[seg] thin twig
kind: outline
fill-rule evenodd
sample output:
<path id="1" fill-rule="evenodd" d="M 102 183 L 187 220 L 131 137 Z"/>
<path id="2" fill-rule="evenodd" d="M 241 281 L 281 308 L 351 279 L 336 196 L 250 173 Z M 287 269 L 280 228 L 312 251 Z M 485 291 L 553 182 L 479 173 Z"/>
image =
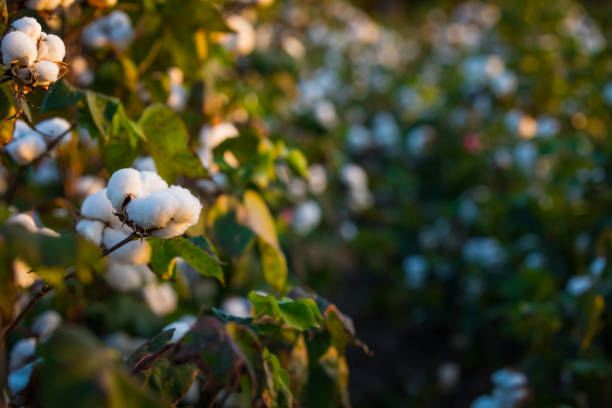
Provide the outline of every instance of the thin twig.
<path id="1" fill-rule="evenodd" d="M 101 255 L 100 258 L 102 258 L 108 255 L 121 247 L 125 245 L 133 240 L 138 237 L 138 233 L 133 232 L 124 239 L 111 247 L 104 250 Z"/>
<path id="2" fill-rule="evenodd" d="M 53 286 L 49 284 L 44 284 L 41 288 L 36 294 L 28 303 L 25 307 L 11 323 L 5 328 L 0 336 L 0 342 L 4 342 L 8 336 L 19 324 L 26 316 L 36 305 L 39 301 L 53 289 Z M 74 276 L 76 272 L 70 272 L 64 276 L 63 280 L 66 281 Z"/>

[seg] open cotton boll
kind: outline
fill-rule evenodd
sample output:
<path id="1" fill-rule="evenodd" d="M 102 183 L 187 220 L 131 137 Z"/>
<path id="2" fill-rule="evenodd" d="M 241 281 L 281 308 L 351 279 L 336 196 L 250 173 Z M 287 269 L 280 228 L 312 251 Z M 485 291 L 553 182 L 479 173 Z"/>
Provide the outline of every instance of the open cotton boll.
<path id="1" fill-rule="evenodd" d="M 152 236 L 163 239 L 167 239 L 183 235 L 191 225 L 190 223 L 170 223 L 163 228 L 151 232 Z"/>
<path id="2" fill-rule="evenodd" d="M 112 225 L 115 227 L 119 227 L 121 223 L 118 218 L 113 213 L 113 209 L 110 202 L 107 197 L 107 189 L 103 189 L 87 197 L 83 203 L 81 209 L 81 214 L 85 217 L 99 220 Z"/>
<path id="3" fill-rule="evenodd" d="M 35 18 L 31 17 L 23 17 L 16 20 L 11 24 L 11 29 L 13 30 L 22 32 L 30 37 L 33 41 L 38 41 L 42 31 L 42 27 Z"/>
<path id="4" fill-rule="evenodd" d="M 181 340 L 190 329 L 191 325 L 189 323 L 181 321 L 177 321 L 169 324 L 161 330 L 164 331 L 173 330 L 172 336 L 169 342 L 171 343 L 175 343 Z"/>
<path id="5" fill-rule="evenodd" d="M 13 371 L 23 366 L 27 361 L 33 357 L 35 352 L 36 346 L 36 337 L 31 337 L 25 339 L 19 340 L 13 347 L 10 354 L 10 371 Z"/>
<path id="6" fill-rule="evenodd" d="M 110 40 L 117 48 L 122 49 L 128 46 L 132 39 L 133 35 L 133 31 L 130 18 L 124 11 L 116 10 L 107 16 L 105 20 L 105 29 Z"/>
<path id="7" fill-rule="evenodd" d="M 143 195 L 142 183 L 140 175 L 140 172 L 132 168 L 125 168 L 116 171 L 111 177 L 108 183 L 106 191 L 108 199 L 116 210 L 120 211 L 125 201 L 128 196 L 132 198 L 139 197 Z"/>
<path id="8" fill-rule="evenodd" d="M 142 275 L 141 268 L 149 268 L 145 265 L 131 265 L 110 261 L 105 275 L 105 279 L 111 287 L 121 292 L 126 292 L 140 288 L 144 283 Z"/>
<path id="9" fill-rule="evenodd" d="M 177 223 L 188 223 L 192 225 L 196 224 L 199 218 L 200 213 L 202 209 L 202 206 L 200 202 L 189 190 L 179 186 L 171 186 L 169 189 L 169 193 L 179 202 L 172 218 Z"/>
<path id="10" fill-rule="evenodd" d="M 13 140 L 17 139 L 28 134 L 29 133 L 34 131 L 22 120 L 20 119 L 16 119 L 13 134 Z"/>
<path id="11" fill-rule="evenodd" d="M 49 85 L 57 81 L 59 76 L 59 66 L 55 62 L 45 61 L 40 61 L 35 63 L 35 71 L 37 78 L 37 84 L 43 86 Z"/>
<path id="12" fill-rule="evenodd" d="M 37 232 L 38 228 L 33 218 L 30 214 L 26 213 L 20 213 L 12 216 L 7 219 L 6 225 L 19 225 L 31 232 Z"/>
<path id="13" fill-rule="evenodd" d="M 47 310 L 40 315 L 34 319 L 32 324 L 31 329 L 33 333 L 37 334 L 41 341 L 45 341 L 61 324 L 63 320 L 59 313 L 53 310 Z"/>
<path id="14" fill-rule="evenodd" d="M 158 284 L 154 282 L 146 286 L 143 291 L 143 296 L 150 309 L 158 316 L 163 316 L 173 312 L 176 309 L 178 302 L 177 294 L 169 283 L 164 283 Z"/>
<path id="15" fill-rule="evenodd" d="M 85 28 L 82 33 L 81 37 L 83 42 L 87 47 L 92 48 L 102 48 L 109 44 L 109 40 L 105 33 L 102 30 L 98 20 Z"/>
<path id="16" fill-rule="evenodd" d="M 81 198 L 86 197 L 95 193 L 105 188 L 105 182 L 100 178 L 94 176 L 88 175 L 84 175 L 75 180 L 74 185 L 74 190 L 76 195 Z"/>
<path id="17" fill-rule="evenodd" d="M 122 246 L 110 254 L 109 257 L 118 262 L 135 265 L 148 263 L 151 256 L 151 246 L 146 241 L 134 240 Z M 128 236 L 129 234 L 123 231 L 110 228 L 105 228 L 103 235 L 103 244 L 108 248 L 110 248 L 117 244 Z"/>
<path id="18" fill-rule="evenodd" d="M 30 66 L 37 59 L 37 50 L 35 41 L 26 34 L 20 31 L 12 31 L 4 36 L 1 43 L 2 57 L 3 65 L 5 69 L 9 69 L 12 63 L 18 62 Z"/>
<path id="19" fill-rule="evenodd" d="M 78 222 L 76 226 L 76 231 L 85 238 L 97 246 L 101 245 L 103 233 L 105 226 L 102 222 L 93 220 L 89 220 L 83 219 Z"/>
<path id="20" fill-rule="evenodd" d="M 10 373 L 7 380 L 10 391 L 12 395 L 16 395 L 22 392 L 27 386 L 30 382 L 34 369 L 43 359 L 39 358 L 38 359 Z"/>
<path id="21" fill-rule="evenodd" d="M 38 46 L 38 60 L 44 60 L 54 62 L 60 62 L 64 60 L 65 54 L 65 45 L 62 39 L 57 36 L 52 34 L 48 34 L 45 38 L 39 41 Z"/>
<path id="22" fill-rule="evenodd" d="M 166 189 L 168 185 L 156 172 L 150 171 L 140 171 L 140 175 L 142 184 L 142 188 L 143 194 L 149 194 L 156 191 Z"/>
<path id="23" fill-rule="evenodd" d="M 39 134 L 32 132 L 12 141 L 4 147 L 8 153 L 15 162 L 20 165 L 26 165 L 43 154 L 48 147 L 43 139 Z"/>
<path id="24" fill-rule="evenodd" d="M 252 52 L 255 46 L 256 34 L 252 24 L 246 19 L 237 15 L 232 15 L 226 18 L 226 25 L 236 33 L 230 34 L 223 34 L 221 37 L 221 43 L 230 51 L 240 55 L 246 55 Z"/>
<path id="25" fill-rule="evenodd" d="M 146 229 L 164 227 L 173 217 L 180 202 L 167 190 L 161 190 L 153 193 L 145 197 L 137 198 L 131 201 L 126 208 L 128 219 L 140 227 Z"/>
<path id="26" fill-rule="evenodd" d="M 42 121 L 36 125 L 36 129 L 40 132 L 48 143 L 53 141 L 61 135 L 65 135 L 64 136 L 61 142 L 63 144 L 69 142 L 70 138 L 67 134 L 70 128 L 70 123 L 66 120 L 62 118 L 57 117 Z"/>

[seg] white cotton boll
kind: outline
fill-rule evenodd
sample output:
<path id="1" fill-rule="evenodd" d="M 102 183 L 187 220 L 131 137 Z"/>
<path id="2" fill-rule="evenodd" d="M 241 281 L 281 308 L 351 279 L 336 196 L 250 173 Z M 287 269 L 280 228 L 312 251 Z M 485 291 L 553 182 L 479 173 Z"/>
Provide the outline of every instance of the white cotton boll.
<path id="1" fill-rule="evenodd" d="M 98 221 L 83 219 L 78 222 L 76 226 L 76 231 L 85 238 L 97 246 L 101 246 L 103 231 L 105 226 L 102 222 Z"/>
<path id="2" fill-rule="evenodd" d="M 585 293 L 591 289 L 594 283 L 593 276 L 589 275 L 578 275 L 576 276 L 572 276 L 567 282 L 566 290 L 570 295 L 578 297 Z"/>
<path id="3" fill-rule="evenodd" d="M 308 183 L 310 191 L 315 194 L 320 194 L 324 192 L 327 187 L 327 174 L 324 166 L 319 164 L 314 164 L 309 167 L 309 171 Z"/>
<path id="4" fill-rule="evenodd" d="M 86 175 L 87 176 L 82 176 L 77 179 L 74 184 L 74 188 L 75 194 L 79 197 L 86 197 L 95 193 L 105 188 L 105 182 L 100 178 L 94 176 Z"/>
<path id="5" fill-rule="evenodd" d="M 181 340 L 190 329 L 191 325 L 185 322 L 179 321 L 168 324 L 161 330 L 164 331 L 173 330 L 172 336 L 169 342 L 171 343 L 175 343 Z"/>
<path id="6" fill-rule="evenodd" d="M 149 262 L 151 255 L 151 247 L 148 242 L 141 240 L 134 240 L 117 249 L 110 254 L 109 257 L 116 261 L 121 263 L 137 265 L 141 264 L 145 264 Z M 103 244 L 109 249 L 126 238 L 130 234 L 123 231 L 110 228 L 105 228 L 103 235 Z"/>
<path id="7" fill-rule="evenodd" d="M 17 139 L 26 135 L 34 131 L 22 120 L 20 119 L 16 119 L 13 134 L 13 140 Z"/>
<path id="8" fill-rule="evenodd" d="M 37 334 L 41 341 L 45 341 L 61 324 L 63 320 L 59 313 L 53 310 L 47 310 L 40 315 L 34 319 L 32 324 L 31 329 L 33 333 Z"/>
<path id="9" fill-rule="evenodd" d="M 39 41 L 38 46 L 38 60 L 44 60 L 54 62 L 62 62 L 65 56 L 65 44 L 61 38 L 53 34 L 48 34 L 43 40 Z"/>
<path id="10" fill-rule="evenodd" d="M 306 235 L 316 228 L 321 223 L 322 213 L 320 206 L 314 201 L 310 200 L 300 204 L 295 211 L 292 224 L 295 231 L 301 235 Z"/>
<path id="11" fill-rule="evenodd" d="M 36 43 L 26 34 L 20 31 L 13 31 L 5 35 L 2 40 L 1 46 L 4 69 L 9 69 L 12 63 L 17 62 L 30 66 L 35 61 L 37 56 Z"/>
<path id="12" fill-rule="evenodd" d="M 42 227 L 38 232 L 43 235 L 55 238 L 59 238 L 60 236 L 60 234 L 55 231 L 51 229 L 46 227 Z"/>
<path id="13" fill-rule="evenodd" d="M 159 284 L 155 283 L 150 283 L 143 289 L 143 294 L 145 301 L 154 314 L 159 316 L 163 316 L 173 312 L 176 308 L 178 303 L 178 298 L 176 293 L 169 283 L 163 283 Z"/>
<path id="14" fill-rule="evenodd" d="M 177 200 L 179 205 L 177 207 L 173 215 L 173 220 L 177 223 L 188 223 L 191 225 L 195 225 L 198 221 L 202 206 L 198 198 L 193 195 L 189 190 L 179 186 L 170 186 L 169 191 Z"/>
<path id="15" fill-rule="evenodd" d="M 243 297 L 235 296 L 230 296 L 222 301 L 220 308 L 226 313 L 232 316 L 243 318 L 247 318 L 252 317 L 252 307 L 251 302 L 247 299 Z"/>
<path id="16" fill-rule="evenodd" d="M 147 265 L 134 265 L 124 264 L 112 261 L 110 261 L 105 275 L 106 280 L 111 287 L 121 292 L 128 292 L 139 288 L 144 284 L 143 277 L 142 267 L 148 270 Z"/>
<path id="17" fill-rule="evenodd" d="M 131 21 L 126 13 L 120 10 L 116 10 L 107 16 L 105 20 L 104 19 L 105 30 L 110 41 L 119 49 L 123 49 L 127 47 L 133 38 L 133 31 Z"/>
<path id="18" fill-rule="evenodd" d="M 352 189 L 358 190 L 367 188 L 367 181 L 368 179 L 366 171 L 360 166 L 355 164 L 350 163 L 343 166 L 340 171 L 340 177 L 344 183 L 348 185 Z"/>
<path id="19" fill-rule="evenodd" d="M 109 40 L 105 33 L 102 30 L 98 20 L 84 29 L 81 37 L 83 42 L 87 47 L 92 48 L 102 48 L 109 44 Z"/>
<path id="20" fill-rule="evenodd" d="M 142 183 L 140 175 L 140 172 L 132 168 L 125 168 L 116 171 L 111 177 L 108 183 L 106 191 L 108 199 L 116 210 L 120 211 L 125 200 L 128 196 L 133 198 L 142 196 Z"/>
<path id="21" fill-rule="evenodd" d="M 117 216 L 113 215 L 113 209 L 111 204 L 107 197 L 107 189 L 103 189 L 87 197 L 83 203 L 81 209 L 81 214 L 85 217 L 99 220 L 117 226 L 122 225 Z"/>
<path id="22" fill-rule="evenodd" d="M 63 144 L 68 143 L 70 139 L 68 132 L 71 126 L 69 122 L 62 118 L 56 117 L 42 121 L 36 125 L 36 129 L 40 132 L 45 140 L 49 143 L 53 141 L 61 135 L 64 135 L 60 143 Z"/>
<path id="23" fill-rule="evenodd" d="M 21 367 L 30 359 L 34 356 L 36 347 L 36 338 L 32 337 L 24 339 L 18 341 L 13 347 L 10 354 L 10 371 L 13 371 Z"/>
<path id="24" fill-rule="evenodd" d="M 37 78 L 36 84 L 43 86 L 49 85 L 57 81 L 59 76 L 59 66 L 55 62 L 45 61 L 40 61 L 35 64 L 35 71 Z"/>
<path id="25" fill-rule="evenodd" d="M 20 213 L 12 216 L 7 219 L 6 225 L 19 225 L 31 232 L 38 232 L 38 228 L 33 218 L 30 214 L 26 213 Z"/>
<path id="26" fill-rule="evenodd" d="M 42 30 L 41 26 L 35 18 L 31 17 L 23 17 L 16 20 L 11 24 L 11 29 L 22 32 L 30 37 L 32 40 L 37 41 L 41 35 Z"/>
<path id="27" fill-rule="evenodd" d="M 237 15 L 232 15 L 226 18 L 226 23 L 229 28 L 236 32 L 235 34 L 224 34 L 221 41 L 224 46 L 232 52 L 242 55 L 250 54 L 254 49 L 256 41 L 256 33 L 251 23 L 246 19 Z"/>
<path id="28" fill-rule="evenodd" d="M 177 200 L 167 189 L 155 192 L 145 197 L 137 198 L 131 201 L 126 208 L 128 219 L 132 221 L 142 228 L 146 229 L 157 228 L 166 226 L 173 216 L 179 204 Z"/>
<path id="29" fill-rule="evenodd" d="M 191 225 L 190 223 L 170 223 L 165 227 L 161 229 L 153 231 L 151 234 L 152 236 L 163 239 L 167 239 L 183 235 Z"/>
<path id="30" fill-rule="evenodd" d="M 148 156 L 146 157 L 137 157 L 133 162 L 132 167 L 142 172 L 144 171 L 148 171 L 152 172 L 157 173 L 157 171 L 155 163 L 152 157 Z"/>
<path id="31" fill-rule="evenodd" d="M 25 262 L 19 258 L 15 258 L 12 263 L 13 271 L 14 281 L 16 285 L 23 288 L 27 288 L 31 286 L 39 277 L 33 272 L 31 267 Z"/>
<path id="32" fill-rule="evenodd" d="M 46 151 L 47 146 L 42 137 L 36 133 L 30 133 L 11 142 L 4 147 L 8 153 L 15 162 L 20 165 L 26 165 L 42 155 Z"/>
<path id="33" fill-rule="evenodd" d="M 228 139 L 239 137 L 239 132 L 234 124 L 227 122 L 223 122 L 211 127 L 211 126 L 206 125 L 202 127 L 199 134 L 200 144 L 204 147 L 213 149 Z"/>
<path id="34" fill-rule="evenodd" d="M 150 171 L 141 171 L 140 174 L 142 184 L 142 188 L 143 194 L 149 194 L 160 190 L 167 189 L 168 185 L 156 172 Z"/>

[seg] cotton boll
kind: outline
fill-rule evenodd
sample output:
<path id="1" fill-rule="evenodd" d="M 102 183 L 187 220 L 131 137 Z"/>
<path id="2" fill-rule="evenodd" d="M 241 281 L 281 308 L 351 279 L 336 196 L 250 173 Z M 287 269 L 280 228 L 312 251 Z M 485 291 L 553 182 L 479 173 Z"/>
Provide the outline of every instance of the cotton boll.
<path id="1" fill-rule="evenodd" d="M 117 226 L 121 224 L 118 218 L 113 213 L 113 209 L 110 202 L 107 197 L 107 189 L 102 189 L 86 198 L 81 208 L 81 214 L 85 217 L 99 220 Z"/>
<path id="2" fill-rule="evenodd" d="M 57 81 L 59 77 L 59 67 L 56 63 L 48 61 L 40 61 L 35 64 L 36 81 L 36 85 L 45 86 L 49 85 Z"/>
<path id="3" fill-rule="evenodd" d="M 240 55 L 246 55 L 251 53 L 255 47 L 256 33 L 251 23 L 246 19 L 237 15 L 232 15 L 226 18 L 226 25 L 237 33 L 233 34 L 226 34 L 222 36 L 222 44 L 231 51 Z"/>
<path id="4" fill-rule="evenodd" d="M 48 34 L 45 38 L 38 43 L 38 60 L 44 60 L 54 62 L 60 62 L 64 60 L 65 54 L 65 45 L 62 39 L 57 36 L 52 34 Z"/>
<path id="5" fill-rule="evenodd" d="M 143 289 L 143 294 L 145 301 L 151 310 L 158 316 L 163 316 L 173 312 L 176 308 L 178 303 L 178 299 L 175 291 L 169 283 L 164 283 L 160 284 L 154 283 L 150 283 Z"/>
<path id="6" fill-rule="evenodd" d="M 230 296 L 222 301 L 220 308 L 226 313 L 230 315 L 243 318 L 247 318 L 252 317 L 252 307 L 251 302 L 247 299 L 243 297 L 234 296 Z"/>
<path id="7" fill-rule="evenodd" d="M 224 122 L 213 126 L 204 125 L 201 129 L 199 135 L 201 145 L 207 148 L 215 148 L 227 139 L 235 138 L 239 136 L 238 130 L 234 124 L 228 122 Z"/>
<path id="8" fill-rule="evenodd" d="M 40 132 L 48 143 L 53 141 L 61 135 L 65 135 L 64 136 L 61 141 L 61 145 L 62 144 L 68 143 L 70 139 L 67 134 L 70 128 L 70 123 L 66 120 L 62 118 L 57 117 L 42 121 L 36 125 L 36 129 Z"/>
<path id="9" fill-rule="evenodd" d="M 140 269 L 143 268 L 149 269 L 146 265 L 131 265 L 110 261 L 105 275 L 105 279 L 111 287 L 121 292 L 126 292 L 140 288 L 143 284 L 142 273 Z"/>
<path id="10" fill-rule="evenodd" d="M 38 364 L 43 360 L 39 358 L 39 359 L 28 364 L 10 373 L 8 377 L 8 384 L 11 394 L 15 395 L 21 392 L 26 388 L 30 381 L 35 367 Z"/>
<path id="11" fill-rule="evenodd" d="M 87 47 L 92 48 L 102 48 L 109 44 L 109 40 L 105 33 L 102 30 L 98 20 L 84 29 L 81 36 L 83 42 Z"/>
<path id="12" fill-rule="evenodd" d="M 25 262 L 19 258 L 15 258 L 12 263 L 12 267 L 13 271 L 14 281 L 16 285 L 23 288 L 27 288 L 31 286 L 39 277 L 33 272 L 31 267 Z"/>
<path id="13" fill-rule="evenodd" d="M 86 175 L 87 176 L 82 176 L 77 179 L 74 184 L 74 188 L 75 194 L 79 197 L 87 197 L 105 188 L 105 184 L 104 180 L 94 176 Z"/>
<path id="14" fill-rule="evenodd" d="M 178 200 L 167 190 L 164 190 L 155 192 L 148 196 L 134 199 L 128 205 L 126 209 L 129 221 L 132 221 L 142 228 L 147 229 L 163 227 L 170 221 L 175 213 L 176 209 L 179 204 Z"/>
<path id="15" fill-rule="evenodd" d="M 107 16 L 104 22 L 106 32 L 111 42 L 119 49 L 123 49 L 127 47 L 131 41 L 133 36 L 133 31 L 131 21 L 126 13 L 120 10 L 116 10 Z"/>
<path id="16" fill-rule="evenodd" d="M 37 232 L 38 228 L 33 218 L 30 214 L 26 213 L 20 213 L 12 216 L 7 219 L 6 225 L 19 225 L 31 232 Z"/>
<path id="17" fill-rule="evenodd" d="M 20 119 L 16 119 L 13 134 L 13 140 L 17 139 L 26 135 L 34 131 L 22 120 Z"/>
<path id="18" fill-rule="evenodd" d="M 141 178 L 139 172 L 132 168 L 125 168 L 116 171 L 111 177 L 108 183 L 106 191 L 108 199 L 116 210 L 121 210 L 125 200 L 128 196 L 133 198 L 143 196 L 143 191 Z"/>
<path id="19" fill-rule="evenodd" d="M 202 206 L 199 200 L 188 190 L 179 186 L 171 186 L 169 189 L 170 193 L 176 198 L 179 204 L 174 212 L 173 219 L 176 223 L 188 223 L 191 225 L 195 225 L 198 221 Z"/>
<path id="20" fill-rule="evenodd" d="M 141 171 L 140 174 L 142 185 L 143 194 L 149 194 L 156 191 L 166 189 L 168 186 L 166 182 L 155 172 L 151 171 Z"/>
<path id="21" fill-rule="evenodd" d="M 23 17 L 16 20 L 10 25 L 13 30 L 22 32 L 30 37 L 34 41 L 38 41 L 42 31 L 42 27 L 35 18 L 31 17 Z"/>
<path id="22" fill-rule="evenodd" d="M 27 361 L 33 357 L 35 352 L 36 346 L 36 338 L 33 337 L 24 339 L 18 341 L 13 347 L 10 354 L 10 371 L 13 371 L 23 366 Z"/>
<path id="23" fill-rule="evenodd" d="M 167 239 L 183 235 L 187 229 L 192 225 L 188 223 L 170 223 L 165 227 L 151 232 L 152 236 L 163 239 Z"/>
<path id="24" fill-rule="evenodd" d="M 51 229 L 46 227 L 42 227 L 38 232 L 42 235 L 43 235 L 55 238 L 59 238 L 60 236 L 60 234 L 55 231 Z"/>
<path id="25" fill-rule="evenodd" d="M 41 341 L 45 341 L 61 324 L 63 319 L 56 311 L 52 310 L 47 310 L 40 315 L 34 319 L 31 328 L 32 332 L 38 335 Z"/>
<path id="26" fill-rule="evenodd" d="M 90 220 L 83 219 L 78 222 L 76 226 L 76 231 L 85 238 L 97 246 L 101 246 L 103 231 L 105 226 L 102 222 L 98 221 Z"/>
<path id="27" fill-rule="evenodd" d="M 141 264 L 145 264 L 149 262 L 151 255 L 151 246 L 146 241 L 134 240 L 113 251 L 109 256 L 114 260 L 121 263 L 137 265 Z M 110 228 L 105 228 L 103 235 L 103 244 L 109 249 L 126 238 L 129 234 L 123 231 Z"/>
<path id="28" fill-rule="evenodd" d="M 30 66 L 36 59 L 37 55 L 36 42 L 26 34 L 20 31 L 11 31 L 2 38 L 1 46 L 4 69 L 9 69 L 12 63 L 17 62 Z"/>
<path id="29" fill-rule="evenodd" d="M 172 336 L 169 342 L 171 343 L 175 343 L 181 340 L 190 329 L 190 324 L 181 321 L 177 321 L 169 324 L 161 330 L 164 331 L 173 330 Z"/>
<path id="30" fill-rule="evenodd" d="M 310 200 L 298 205 L 295 211 L 292 225 L 296 232 L 301 235 L 306 235 L 316 228 L 320 223 L 322 216 L 322 212 L 320 207 L 317 202 Z"/>
<path id="31" fill-rule="evenodd" d="M 28 164 L 43 154 L 46 150 L 47 146 L 42 137 L 35 133 L 31 133 L 12 141 L 4 147 L 8 153 L 15 162 L 20 165 L 24 165 Z"/>

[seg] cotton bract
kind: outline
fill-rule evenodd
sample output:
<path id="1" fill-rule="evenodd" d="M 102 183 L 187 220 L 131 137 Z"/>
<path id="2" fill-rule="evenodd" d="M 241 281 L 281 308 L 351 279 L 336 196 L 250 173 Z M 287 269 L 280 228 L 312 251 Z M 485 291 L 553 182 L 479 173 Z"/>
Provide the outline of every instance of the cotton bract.
<path id="1" fill-rule="evenodd" d="M 63 40 L 58 36 L 42 32 L 41 26 L 33 17 L 23 17 L 11 23 L 10 32 L 3 37 L 1 44 L 3 68 L 12 74 L 13 78 L 25 85 L 46 87 L 60 79 L 60 68 L 65 55 L 65 46 Z M 54 2 L 54 5 L 45 4 L 41 1 L 37 2 L 28 1 L 28 5 L 39 10 L 53 9 L 59 5 L 59 1 Z"/>

